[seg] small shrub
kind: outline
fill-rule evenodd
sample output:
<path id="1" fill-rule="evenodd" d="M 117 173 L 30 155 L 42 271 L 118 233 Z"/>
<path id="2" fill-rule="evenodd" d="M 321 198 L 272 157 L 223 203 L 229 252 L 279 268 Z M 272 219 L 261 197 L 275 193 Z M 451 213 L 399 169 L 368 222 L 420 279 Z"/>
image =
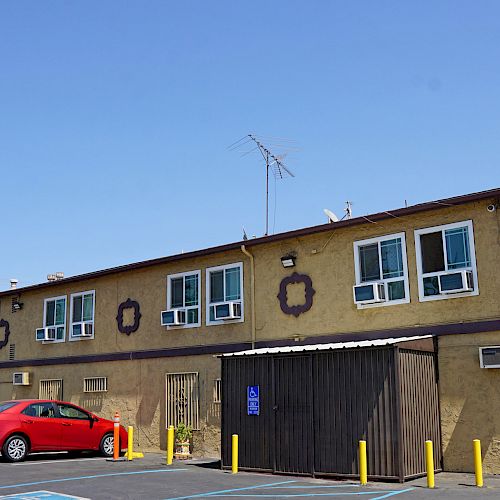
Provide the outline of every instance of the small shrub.
<path id="1" fill-rule="evenodd" d="M 183 442 L 189 442 L 192 437 L 192 429 L 190 426 L 186 426 L 183 422 L 179 423 L 175 431 L 175 437 L 176 441 L 180 443 Z"/>

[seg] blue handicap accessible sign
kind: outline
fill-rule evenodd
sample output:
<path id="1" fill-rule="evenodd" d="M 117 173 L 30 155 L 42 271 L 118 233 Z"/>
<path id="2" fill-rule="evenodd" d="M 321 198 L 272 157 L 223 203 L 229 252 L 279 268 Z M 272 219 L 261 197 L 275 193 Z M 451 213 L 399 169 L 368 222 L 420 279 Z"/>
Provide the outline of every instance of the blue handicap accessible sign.
<path id="1" fill-rule="evenodd" d="M 63 500 L 67 499 L 80 500 L 89 500 L 82 497 L 75 496 L 62 494 L 48 491 L 35 491 L 31 492 L 21 493 L 5 496 L 0 497 L 3 500 L 9 499 L 24 500 Z"/>
<path id="2" fill-rule="evenodd" d="M 260 415 L 259 387 L 258 384 L 257 386 L 247 386 L 247 409 L 248 415 Z"/>

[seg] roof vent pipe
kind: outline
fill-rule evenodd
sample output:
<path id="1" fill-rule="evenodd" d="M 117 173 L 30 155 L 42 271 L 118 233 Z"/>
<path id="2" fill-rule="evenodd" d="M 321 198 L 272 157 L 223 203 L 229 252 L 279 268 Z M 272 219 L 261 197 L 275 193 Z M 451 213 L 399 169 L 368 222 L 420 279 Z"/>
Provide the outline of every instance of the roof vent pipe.
<path id="1" fill-rule="evenodd" d="M 10 279 L 10 289 L 13 290 L 17 288 L 18 280 L 16 279 Z"/>

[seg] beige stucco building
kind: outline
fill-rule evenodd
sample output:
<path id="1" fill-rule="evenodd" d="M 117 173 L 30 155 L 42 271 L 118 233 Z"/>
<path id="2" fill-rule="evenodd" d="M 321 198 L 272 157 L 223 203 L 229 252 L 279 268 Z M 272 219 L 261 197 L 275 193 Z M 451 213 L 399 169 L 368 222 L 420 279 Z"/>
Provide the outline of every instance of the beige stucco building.
<path id="1" fill-rule="evenodd" d="M 118 409 L 126 425 L 135 425 L 137 445 L 141 450 L 165 448 L 166 425 L 182 420 L 195 427 L 194 453 L 217 457 L 220 450 L 220 362 L 215 355 L 250 348 L 432 334 L 437 339 L 444 470 L 472 470 L 472 438 L 482 439 L 485 470 L 500 474 L 500 369 L 480 367 L 479 347 L 500 346 L 500 208 L 500 189 L 496 189 L 208 249 L 142 262 L 0 293 L 0 400 L 51 396 L 71 401 L 108 418 Z M 13 373 L 29 373 L 29 385 L 13 385 Z M 285 256 L 294 267 L 283 266 Z"/>

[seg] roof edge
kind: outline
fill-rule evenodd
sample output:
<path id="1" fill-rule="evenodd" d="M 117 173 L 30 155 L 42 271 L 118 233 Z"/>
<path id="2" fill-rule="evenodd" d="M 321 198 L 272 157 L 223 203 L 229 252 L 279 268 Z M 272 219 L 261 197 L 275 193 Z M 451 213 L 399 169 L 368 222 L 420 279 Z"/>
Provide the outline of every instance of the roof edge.
<path id="1" fill-rule="evenodd" d="M 437 200 L 422 203 L 402 208 L 375 213 L 336 222 L 302 228 L 269 236 L 265 236 L 249 240 L 244 240 L 179 254 L 151 259 L 90 272 L 66 278 L 52 282 L 45 282 L 0 292 L 0 297 L 15 295 L 26 292 L 63 284 L 68 284 L 97 278 L 126 271 L 141 269 L 171 262 L 210 255 L 222 252 L 240 249 L 241 245 L 248 247 L 304 236 L 325 232 L 334 229 L 376 222 L 380 220 L 403 217 L 430 210 L 461 205 L 491 198 L 500 198 L 500 187 L 488 190 Z"/>

